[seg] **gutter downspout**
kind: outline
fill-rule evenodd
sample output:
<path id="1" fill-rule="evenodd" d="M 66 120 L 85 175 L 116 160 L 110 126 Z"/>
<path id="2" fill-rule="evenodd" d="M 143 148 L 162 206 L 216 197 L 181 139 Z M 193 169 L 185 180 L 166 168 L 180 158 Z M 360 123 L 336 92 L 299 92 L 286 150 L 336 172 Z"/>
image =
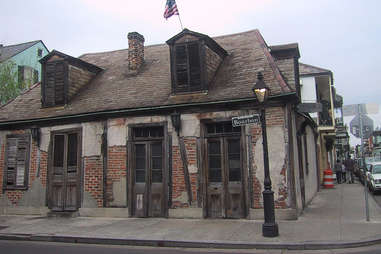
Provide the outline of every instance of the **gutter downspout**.
<path id="1" fill-rule="evenodd" d="M 107 121 L 104 121 L 103 124 L 102 144 L 101 151 L 102 151 L 103 163 L 103 207 L 107 207 L 107 169 L 108 159 L 107 155 L 108 149 L 107 134 L 108 130 Z"/>

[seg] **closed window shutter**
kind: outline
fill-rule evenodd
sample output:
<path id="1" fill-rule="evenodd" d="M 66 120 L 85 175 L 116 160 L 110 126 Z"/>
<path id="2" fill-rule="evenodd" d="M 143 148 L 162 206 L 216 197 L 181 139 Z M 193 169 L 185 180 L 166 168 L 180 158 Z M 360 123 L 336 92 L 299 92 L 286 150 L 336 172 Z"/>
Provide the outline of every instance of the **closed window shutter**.
<path id="1" fill-rule="evenodd" d="M 48 106 L 63 105 L 65 102 L 65 93 L 64 89 L 65 77 L 65 64 L 62 60 L 58 62 L 52 62 L 46 64 L 46 75 L 44 87 L 45 92 L 44 105 L 50 107 Z"/>
<path id="2" fill-rule="evenodd" d="M 16 186 L 25 186 L 25 179 L 27 164 L 26 166 L 27 160 L 27 152 L 29 144 L 27 137 L 23 137 L 18 139 L 17 150 L 17 163 L 16 182 Z"/>
<path id="3" fill-rule="evenodd" d="M 54 106 L 55 104 L 54 98 L 55 98 L 54 88 L 55 86 L 55 63 L 47 63 L 46 66 L 46 74 L 44 86 L 45 93 L 44 97 L 44 102 L 45 106 Z"/>
<path id="4" fill-rule="evenodd" d="M 65 67 L 64 62 L 57 62 L 55 68 L 55 104 L 57 105 L 61 105 L 65 103 L 64 87 L 65 71 Z"/>
<path id="5" fill-rule="evenodd" d="M 176 46 L 175 50 L 176 54 L 176 81 L 177 79 L 176 90 L 179 91 L 187 91 L 188 89 L 188 64 L 186 46 L 184 45 L 179 45 L 181 46 Z"/>
<path id="6" fill-rule="evenodd" d="M 29 135 L 21 135 L 20 136 L 7 138 L 7 158 L 6 186 L 11 187 L 26 187 L 26 177 L 28 170 L 28 164 L 29 142 Z"/>
<path id="7" fill-rule="evenodd" d="M 176 81 L 175 92 L 183 92 L 196 91 L 201 90 L 201 70 L 200 63 L 199 44 L 195 43 L 180 45 L 175 46 L 175 65 Z"/>
<path id="8" fill-rule="evenodd" d="M 6 185 L 12 186 L 15 185 L 16 181 L 17 160 L 17 138 L 8 138 L 7 141 L 7 166 L 6 181 Z"/>

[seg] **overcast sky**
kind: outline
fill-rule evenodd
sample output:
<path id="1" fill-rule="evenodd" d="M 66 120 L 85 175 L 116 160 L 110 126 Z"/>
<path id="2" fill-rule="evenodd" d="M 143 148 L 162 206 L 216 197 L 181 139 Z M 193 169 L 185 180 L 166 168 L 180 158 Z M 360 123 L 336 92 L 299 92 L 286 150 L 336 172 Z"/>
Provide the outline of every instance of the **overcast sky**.
<path id="1" fill-rule="evenodd" d="M 297 42 L 301 55 L 300 62 L 328 69 L 334 73 L 334 84 L 339 94 L 343 95 L 345 104 L 370 103 L 379 103 L 381 96 L 380 60 L 381 56 L 381 0 L 317 0 L 313 1 L 303 0 L 248 0 L 234 1 L 212 0 L 176 0 L 183 26 L 191 30 L 213 36 L 223 35 L 242 32 L 258 28 L 269 46 Z M 85 53 L 107 51 L 128 48 L 127 32 L 137 31 L 145 36 L 145 45 L 160 44 L 181 31 L 178 16 L 173 16 L 167 20 L 163 19 L 163 14 L 166 0 L 148 0 L 142 1 L 118 0 L 0 0 L 0 43 L 6 45 L 15 44 L 35 40 L 42 40 L 50 51 L 54 49 L 75 57 Z"/>

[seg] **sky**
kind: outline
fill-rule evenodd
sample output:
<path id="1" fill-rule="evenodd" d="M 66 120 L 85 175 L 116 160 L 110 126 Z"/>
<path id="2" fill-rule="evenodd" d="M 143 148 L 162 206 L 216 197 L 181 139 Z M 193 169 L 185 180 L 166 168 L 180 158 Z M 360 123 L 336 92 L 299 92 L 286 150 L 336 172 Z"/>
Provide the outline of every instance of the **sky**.
<path id="1" fill-rule="evenodd" d="M 334 76 L 334 85 L 338 93 L 344 97 L 344 104 L 379 103 L 381 96 L 381 79 L 379 63 L 381 56 L 381 0 L 317 0 L 313 1 L 299 0 L 249 0 L 233 1 L 211 0 L 176 0 L 183 27 L 212 37 L 248 31 L 254 29 L 259 29 L 268 45 L 276 45 L 298 42 L 301 56 L 300 62 L 331 70 Z M 166 0 L 149 0 L 143 1 L 116 0 L 2 0 L 0 4 L 0 44 L 11 45 L 41 39 L 50 50 L 55 49 L 66 54 L 76 57 L 86 53 L 109 51 L 128 48 L 127 33 L 137 31 L 145 37 L 145 45 L 161 44 L 181 31 L 181 27 L 178 16 L 173 16 L 167 20 L 163 16 Z"/>

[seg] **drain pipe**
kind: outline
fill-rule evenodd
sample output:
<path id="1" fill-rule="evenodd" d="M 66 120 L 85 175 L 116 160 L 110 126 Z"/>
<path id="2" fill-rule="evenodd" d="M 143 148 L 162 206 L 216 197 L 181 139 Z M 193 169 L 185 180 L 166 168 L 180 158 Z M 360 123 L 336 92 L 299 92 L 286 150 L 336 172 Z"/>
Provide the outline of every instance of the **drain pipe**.
<path id="1" fill-rule="evenodd" d="M 107 152 L 108 145 L 107 140 L 107 130 L 108 132 L 107 120 L 103 122 L 102 144 L 101 150 L 103 159 L 103 207 L 106 207 L 107 205 L 107 165 L 108 161 Z"/>

